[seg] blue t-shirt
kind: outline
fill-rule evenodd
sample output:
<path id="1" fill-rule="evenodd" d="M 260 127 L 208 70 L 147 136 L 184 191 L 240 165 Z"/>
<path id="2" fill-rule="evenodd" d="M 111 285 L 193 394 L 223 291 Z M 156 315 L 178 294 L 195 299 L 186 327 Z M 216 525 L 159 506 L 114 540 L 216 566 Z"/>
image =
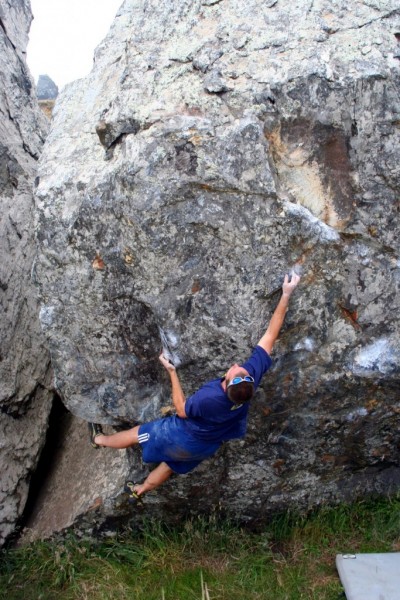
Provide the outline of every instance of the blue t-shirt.
<path id="1" fill-rule="evenodd" d="M 243 437 L 246 431 L 249 402 L 240 405 L 236 405 L 230 401 L 222 386 L 223 379 L 219 378 L 211 381 L 202 386 L 198 391 L 187 399 L 185 405 L 185 411 L 188 418 L 183 420 L 183 424 L 194 437 L 214 442 Z M 241 365 L 255 379 L 254 386 L 257 388 L 264 374 L 272 364 L 272 360 L 266 351 L 260 346 L 256 346 L 250 358 Z"/>

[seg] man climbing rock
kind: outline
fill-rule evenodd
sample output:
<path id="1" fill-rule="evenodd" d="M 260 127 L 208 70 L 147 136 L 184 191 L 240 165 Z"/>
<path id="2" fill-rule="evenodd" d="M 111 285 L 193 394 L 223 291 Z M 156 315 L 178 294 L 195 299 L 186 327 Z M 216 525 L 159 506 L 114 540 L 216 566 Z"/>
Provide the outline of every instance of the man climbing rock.
<path id="1" fill-rule="evenodd" d="M 112 435 L 104 435 L 100 424 L 89 423 L 91 442 L 94 447 L 110 447 L 118 449 L 126 448 L 137 444 L 141 445 L 144 463 L 160 463 L 141 484 L 127 483 L 127 490 L 131 501 L 139 501 L 143 494 L 158 487 L 168 479 L 172 473 L 184 474 L 190 471 L 206 458 L 214 454 L 224 441 L 244 437 L 246 432 L 249 403 L 264 374 L 270 367 L 272 363 L 270 355 L 284 321 L 290 297 L 300 280 L 299 276 L 294 273 L 290 276 L 285 276 L 280 300 L 274 312 L 267 329 L 248 360 L 240 365 L 236 363 L 230 367 L 224 377 L 210 381 L 202 386 L 199 390 L 186 400 L 175 367 L 162 355 L 158 358 L 169 374 L 172 388 L 172 399 L 176 411 L 176 415 L 146 423 Z"/>

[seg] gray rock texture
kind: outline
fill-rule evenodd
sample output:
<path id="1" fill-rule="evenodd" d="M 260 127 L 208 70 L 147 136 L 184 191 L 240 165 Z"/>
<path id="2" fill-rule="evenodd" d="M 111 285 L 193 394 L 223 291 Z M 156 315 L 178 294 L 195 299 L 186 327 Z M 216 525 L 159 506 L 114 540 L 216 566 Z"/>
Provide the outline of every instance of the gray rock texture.
<path id="1" fill-rule="evenodd" d="M 42 297 L 40 316 L 52 355 L 57 387 L 68 408 L 78 417 L 117 426 L 157 417 L 161 407 L 169 403 L 169 384 L 156 360 L 164 339 L 179 366 L 184 390 L 190 395 L 201 383 L 224 372 L 233 361 L 245 359 L 262 334 L 277 301 L 276 291 L 284 272 L 296 265 L 304 272 L 274 354 L 275 363 L 253 402 L 247 439 L 231 443 L 194 473 L 174 480 L 156 494 L 151 513 L 172 519 L 191 512 L 222 510 L 248 521 L 261 520 L 272 511 L 353 499 L 367 493 L 386 493 L 399 488 L 399 281 L 399 51 L 400 29 L 398 1 L 259 0 L 125 1 L 105 41 L 97 48 L 92 74 L 62 90 L 40 166 L 40 182 L 36 194 L 39 255 L 35 270 Z M 137 452 L 128 457 L 131 472 L 141 468 Z"/>
<path id="2" fill-rule="evenodd" d="M 0 6 L 0 201 L 0 309 L 1 313 L 0 348 L 0 546 L 12 531 L 25 506 L 30 476 L 35 467 L 45 437 L 52 396 L 48 389 L 51 384 L 51 375 L 49 371 L 49 357 L 39 323 L 37 291 L 31 282 L 31 273 L 35 251 L 33 216 L 33 183 L 46 129 L 44 118 L 38 108 L 33 83 L 25 62 L 25 54 L 31 17 L 30 3 L 19 0 L 10 2 L 2 0 Z"/>
<path id="3" fill-rule="evenodd" d="M 47 75 L 40 75 L 37 83 L 36 90 L 38 100 L 55 100 L 58 95 L 58 87 L 51 78 Z"/>
<path id="4" fill-rule="evenodd" d="M 69 527 L 84 519 L 86 535 L 96 529 L 96 516 L 99 511 L 102 516 L 100 523 L 101 528 L 106 516 L 112 520 L 114 514 L 119 513 L 125 522 L 132 512 L 129 508 L 126 495 L 120 493 L 123 488 L 129 466 L 126 452 L 108 449 L 102 452 L 100 461 L 98 452 L 87 443 L 87 423 L 68 413 L 59 419 L 59 441 L 52 455 L 51 466 L 35 502 L 35 506 L 27 521 L 21 541 L 23 543 L 50 536 L 55 532 Z M 108 532 L 107 526 L 104 532 Z"/>

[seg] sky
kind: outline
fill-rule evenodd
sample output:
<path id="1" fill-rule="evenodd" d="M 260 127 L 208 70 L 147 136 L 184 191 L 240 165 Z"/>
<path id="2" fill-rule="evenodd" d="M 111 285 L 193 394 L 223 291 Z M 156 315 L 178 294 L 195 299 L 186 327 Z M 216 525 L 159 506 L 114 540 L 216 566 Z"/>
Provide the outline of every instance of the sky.
<path id="1" fill-rule="evenodd" d="M 92 67 L 94 50 L 106 35 L 123 0 L 30 0 L 34 19 L 31 26 L 27 51 L 27 60 L 30 71 L 36 83 L 39 75 L 48 75 L 60 89 L 67 83 L 87 75 Z"/>

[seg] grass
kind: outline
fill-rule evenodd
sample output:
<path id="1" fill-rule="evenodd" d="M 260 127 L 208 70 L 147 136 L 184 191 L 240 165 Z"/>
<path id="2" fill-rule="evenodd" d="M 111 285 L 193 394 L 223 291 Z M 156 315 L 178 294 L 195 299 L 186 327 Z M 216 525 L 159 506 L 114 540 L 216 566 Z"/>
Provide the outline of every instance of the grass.
<path id="1" fill-rule="evenodd" d="M 148 523 L 140 534 L 127 531 L 118 538 L 98 543 L 83 542 L 72 537 L 64 542 L 38 542 L 22 548 L 3 551 L 0 569 L 0 598 L 10 600 L 143 600 L 338 600 L 344 598 L 335 567 L 336 553 L 400 551 L 400 497 L 389 499 L 372 500 L 330 508 L 323 508 L 306 517 L 287 514 L 276 517 L 257 534 L 216 519 L 187 521 L 180 529 L 169 529 L 158 524 Z"/>

